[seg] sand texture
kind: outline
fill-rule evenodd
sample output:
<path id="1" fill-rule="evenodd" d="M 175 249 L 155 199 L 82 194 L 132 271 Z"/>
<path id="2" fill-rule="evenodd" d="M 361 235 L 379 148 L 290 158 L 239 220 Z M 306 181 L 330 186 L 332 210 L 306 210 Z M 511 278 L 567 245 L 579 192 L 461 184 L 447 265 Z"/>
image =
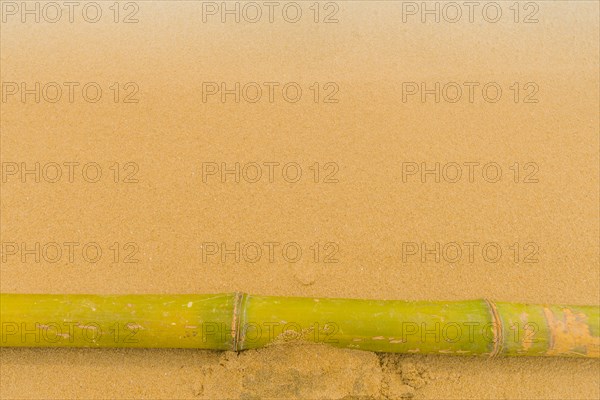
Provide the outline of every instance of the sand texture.
<path id="1" fill-rule="evenodd" d="M 115 8 L 112 2 L 80 3 L 70 23 L 65 4 L 57 22 L 54 6 L 39 2 L 40 22 L 22 17 L 21 2 L 3 2 L 0 35 L 1 120 L 0 289 L 3 293 L 222 293 L 240 291 L 260 295 L 419 300 L 489 300 L 549 304 L 600 305 L 599 2 L 591 1 L 496 2 L 502 13 L 495 22 L 495 6 L 482 1 L 471 17 L 463 1 L 459 20 L 449 3 L 427 2 L 430 8 L 440 7 L 439 21 L 422 15 L 421 2 L 359 1 L 280 3 L 269 21 L 269 9 L 259 1 L 262 19 L 245 3 L 227 2 L 240 15 L 221 14 L 221 2 L 181 1 L 124 1 Z M 180 350 L 0 349 L 0 398 L 5 399 L 223 399 L 600 399 L 600 361 L 540 358 L 508 359 L 379 354 L 300 343 L 286 343 L 240 353 Z"/>

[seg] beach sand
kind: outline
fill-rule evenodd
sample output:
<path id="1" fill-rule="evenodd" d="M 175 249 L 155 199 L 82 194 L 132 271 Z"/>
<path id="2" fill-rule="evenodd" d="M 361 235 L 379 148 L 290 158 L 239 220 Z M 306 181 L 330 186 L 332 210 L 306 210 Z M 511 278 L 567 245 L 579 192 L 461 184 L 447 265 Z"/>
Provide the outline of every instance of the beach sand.
<path id="1" fill-rule="evenodd" d="M 319 3 L 317 16 L 311 2 L 299 2 L 301 19 L 275 11 L 272 20 L 254 21 L 222 19 L 201 1 L 141 2 L 122 4 L 115 24 L 112 2 L 98 2 L 102 14 L 94 24 L 76 13 L 73 20 L 25 22 L 5 10 L 0 33 L 2 98 L 0 152 L 2 167 L 0 230 L 3 254 L 0 269 L 0 290 L 4 293 L 218 293 L 238 291 L 269 295 L 441 301 L 473 299 L 551 304 L 600 304 L 599 125 L 599 6 L 597 2 L 520 2 L 518 16 L 509 1 L 498 3 L 502 13 L 498 22 L 477 8 L 470 23 L 466 7 L 459 22 L 441 2 L 439 23 L 393 1 Z M 183 350 L 87 349 L 0 349 L 0 397 L 6 399 L 137 398 L 160 399 L 276 398 L 301 399 L 600 399 L 600 362 L 596 360 L 539 358 L 515 359 L 381 354 L 302 343 L 286 343 L 239 353 Z"/>

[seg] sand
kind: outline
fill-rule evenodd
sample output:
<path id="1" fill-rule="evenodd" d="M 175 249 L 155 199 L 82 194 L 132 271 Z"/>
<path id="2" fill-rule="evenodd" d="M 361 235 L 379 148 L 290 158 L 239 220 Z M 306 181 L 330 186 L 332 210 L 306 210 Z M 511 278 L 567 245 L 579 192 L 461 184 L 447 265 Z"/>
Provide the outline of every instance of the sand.
<path id="1" fill-rule="evenodd" d="M 380 354 L 314 345 L 283 345 L 240 353 L 178 350 L 12 350 L 2 349 L 3 367 L 3 398 L 45 399 L 50 398 L 149 398 L 194 399 L 236 398 L 249 399 L 284 398 L 290 399 L 397 399 L 406 398 L 429 399 L 598 399 L 598 362 L 594 360 L 513 359 L 484 360 L 473 358 Z"/>
<path id="2" fill-rule="evenodd" d="M 321 23 L 337 7 L 321 8 L 317 24 L 308 2 L 299 2 L 304 14 L 300 22 L 220 22 L 220 16 L 202 15 L 202 1 L 140 2 L 121 11 L 115 24 L 111 3 L 99 2 L 104 14 L 96 24 L 82 19 L 23 23 L 11 14 L 0 28 L 1 81 L 16 83 L 2 91 L 40 86 L 39 95 L 9 95 L 2 103 L 0 236 L 4 251 L 0 271 L 0 291 L 10 293 L 212 293 L 239 291 L 268 295 L 424 300 L 488 299 L 551 304 L 600 304 L 599 81 L 599 5 L 594 1 L 522 3 L 516 24 L 511 2 L 500 2 L 504 17 L 495 24 L 475 13 L 474 21 L 420 23 L 420 15 L 406 16 L 399 2 L 338 1 L 337 23 Z M 554 359 L 505 359 L 379 354 L 304 344 L 286 344 L 240 354 L 185 350 L 0 349 L 0 397 L 4 399 L 139 398 L 157 399 L 284 398 L 309 399 L 595 399 L 600 398 L 600 363 L 596 360 Z M 263 89 L 263 98 L 253 103 L 254 93 L 204 96 L 214 83 Z M 464 90 L 461 101 L 451 102 L 453 92 L 422 96 L 406 94 L 422 84 Z M 267 82 L 302 87 L 303 97 L 293 104 L 279 89 L 271 103 Z M 503 88 L 498 102 L 487 101 L 478 88 L 471 103 L 465 82 Z M 80 89 L 93 82 L 103 90 L 98 102 L 87 101 Z M 233 174 L 222 174 L 223 162 L 229 171 L 239 165 L 239 183 Z M 65 82 L 78 82 L 71 102 Z M 65 91 L 62 98 L 54 103 L 56 84 Z M 134 10 L 138 23 L 121 23 Z M 523 23 L 536 8 L 537 23 Z M 266 243 L 278 243 L 271 258 Z M 18 244 L 18 251 L 6 253 L 8 244 Z M 302 254 L 282 252 L 286 245 Z M 268 164 L 277 168 L 271 180 Z M 249 250 L 263 249 L 260 258 Z M 256 165 L 263 175 L 256 181 Z"/>

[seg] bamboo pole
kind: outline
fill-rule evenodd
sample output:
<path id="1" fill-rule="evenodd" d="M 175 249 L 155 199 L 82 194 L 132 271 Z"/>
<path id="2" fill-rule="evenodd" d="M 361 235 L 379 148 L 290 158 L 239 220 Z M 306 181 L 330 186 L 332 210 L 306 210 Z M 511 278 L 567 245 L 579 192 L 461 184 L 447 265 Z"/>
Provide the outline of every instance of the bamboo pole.
<path id="1" fill-rule="evenodd" d="M 482 300 L 446 302 L 424 302 L 256 296 L 243 293 L 208 295 L 76 295 L 22 294 L 0 294 L 1 347 L 103 347 L 188 348 L 238 351 L 263 347 L 271 343 L 298 340 L 330 344 L 335 346 L 380 352 L 500 356 L 552 356 L 600 358 L 600 308 L 596 306 L 569 306 L 505 303 Z"/>

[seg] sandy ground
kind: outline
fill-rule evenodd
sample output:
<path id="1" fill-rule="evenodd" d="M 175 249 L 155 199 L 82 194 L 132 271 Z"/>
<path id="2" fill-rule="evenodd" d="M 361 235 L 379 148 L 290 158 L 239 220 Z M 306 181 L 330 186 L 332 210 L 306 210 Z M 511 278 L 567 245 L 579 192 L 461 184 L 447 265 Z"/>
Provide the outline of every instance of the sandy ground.
<path id="1" fill-rule="evenodd" d="M 221 22 L 220 15 L 203 14 L 202 1 L 144 2 L 121 8 L 116 18 L 110 2 L 99 2 L 103 15 L 96 24 L 82 19 L 32 22 L 4 8 L 0 36 L 1 80 L 12 84 L 3 88 L 0 154 L 2 161 L 0 232 L 4 251 L 0 271 L 0 291 L 10 293 L 211 293 L 239 291 L 264 295 L 430 300 L 487 298 L 504 301 L 556 304 L 600 304 L 599 213 L 599 5 L 593 1 L 521 2 L 517 16 L 511 2 L 500 2 L 502 19 L 492 24 L 477 10 L 471 23 L 465 7 L 461 21 L 420 22 L 421 15 L 391 1 L 321 3 L 317 17 L 309 2 L 300 2 L 302 19 L 292 24 L 276 13 L 274 22 Z M 4 399 L 137 398 L 159 399 L 202 398 L 391 399 L 600 399 L 600 363 L 595 360 L 555 359 L 490 359 L 378 354 L 304 344 L 286 344 L 240 354 L 182 350 L 0 349 L 0 396 Z M 205 97 L 208 89 L 220 88 L 223 81 L 228 89 L 256 82 L 264 94 L 256 103 L 253 92 Z M 276 82 L 279 89 L 293 81 L 304 90 L 300 101 L 289 102 L 278 88 L 271 102 L 265 82 Z M 103 89 L 97 102 L 87 101 L 80 89 L 91 82 Z M 480 89 L 489 83 L 503 90 L 498 102 L 488 102 Z M 407 96 L 407 90 L 435 88 L 440 82 L 439 103 L 433 94 Z M 286 243 L 302 250 L 298 257 L 281 252 Z M 239 181 L 222 171 L 223 163 L 230 171 L 240 164 Z M 289 163 L 303 168 L 300 176 L 282 168 Z M 478 84 L 470 102 L 465 81 Z M 243 252 L 256 242 L 263 254 Z M 63 97 L 54 103 L 56 84 L 64 90 Z M 70 102 L 66 82 L 77 82 Z M 271 258 L 265 243 L 279 243 Z M 21 97 L 22 82 L 35 92 Z M 261 165 L 262 176 L 257 181 L 253 163 Z M 465 92 L 454 103 L 456 84 Z M 278 166 L 271 180 L 267 165 Z M 326 15 L 339 22 L 322 23 Z"/>
<path id="2" fill-rule="evenodd" d="M 264 349 L 240 353 L 175 350 L 25 350 L 3 349 L 3 398 L 25 398 L 32 399 L 76 397 L 81 398 L 154 398 L 197 399 L 233 398 L 252 399 L 275 398 L 310 399 L 399 399 L 403 398 L 440 399 L 598 399 L 598 362 L 594 360 L 515 359 L 484 360 L 473 358 L 378 354 L 353 350 L 337 349 L 323 345 L 279 345 Z"/>

